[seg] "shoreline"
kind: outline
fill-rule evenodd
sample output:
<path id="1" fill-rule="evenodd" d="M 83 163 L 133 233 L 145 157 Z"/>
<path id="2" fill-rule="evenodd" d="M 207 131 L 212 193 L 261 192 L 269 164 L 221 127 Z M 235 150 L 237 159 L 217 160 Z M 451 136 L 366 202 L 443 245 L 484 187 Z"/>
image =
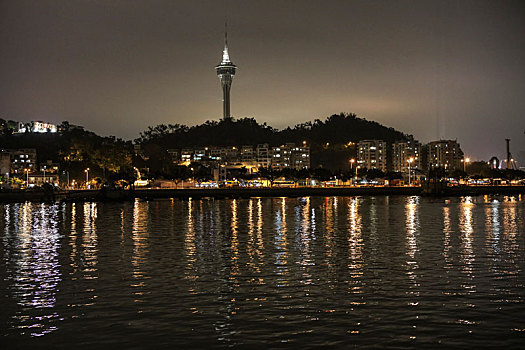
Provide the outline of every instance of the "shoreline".
<path id="1" fill-rule="evenodd" d="M 43 191 L 0 191 L 0 203 L 41 202 L 124 201 L 135 199 L 149 200 L 173 198 L 178 199 L 197 198 L 213 198 L 217 199 L 230 198 L 277 197 L 339 196 L 383 196 L 396 195 L 444 197 L 463 196 L 498 195 L 516 195 L 525 194 L 525 186 L 468 186 L 446 187 L 437 192 L 428 192 L 422 186 L 402 187 L 308 187 L 280 188 L 231 188 L 209 189 L 196 188 L 186 189 L 146 189 L 124 190 L 72 190 L 55 192 Z"/>

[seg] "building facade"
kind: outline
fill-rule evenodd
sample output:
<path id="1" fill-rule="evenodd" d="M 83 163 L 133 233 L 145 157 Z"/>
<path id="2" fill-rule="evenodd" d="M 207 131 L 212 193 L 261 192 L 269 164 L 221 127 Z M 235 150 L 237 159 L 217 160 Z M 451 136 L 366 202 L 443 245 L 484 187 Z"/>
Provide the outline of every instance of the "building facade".
<path id="1" fill-rule="evenodd" d="M 247 167 L 251 173 L 261 168 L 271 168 L 277 170 L 281 170 L 287 168 L 298 170 L 310 168 L 310 148 L 305 143 L 301 146 L 297 146 L 293 143 L 289 143 L 276 147 L 271 147 L 267 144 L 260 144 L 255 147 L 251 145 L 246 145 L 239 147 L 216 147 L 210 146 L 203 148 L 197 148 L 193 149 L 187 148 L 181 150 L 171 149 L 167 150 L 168 154 L 173 155 L 172 160 L 173 162 L 176 155 L 181 155 L 177 164 L 184 165 L 188 165 L 194 162 L 209 166 L 232 166 Z"/>
<path id="2" fill-rule="evenodd" d="M 10 154 L 11 164 L 11 175 L 18 177 L 22 176 L 26 171 L 30 173 L 38 171 L 37 166 L 37 154 L 36 149 L 21 149 L 7 150 L 3 152 Z"/>
<path id="3" fill-rule="evenodd" d="M 37 133 L 56 133 L 58 130 L 57 125 L 55 124 L 50 123 L 41 121 L 31 121 L 33 122 L 25 123 L 19 123 L 18 130 L 15 132 L 20 133 L 24 133 L 28 132 Z"/>
<path id="4" fill-rule="evenodd" d="M 396 142 L 392 145 L 392 163 L 393 171 L 405 173 L 408 173 L 409 167 L 412 169 L 421 169 L 422 165 L 421 149 L 421 145 L 418 141 L 414 140 L 410 140 L 406 141 L 402 141 Z"/>
<path id="5" fill-rule="evenodd" d="M 293 143 L 287 143 L 283 145 L 275 147 L 272 147 L 271 168 L 277 170 L 281 170 L 287 168 L 291 168 L 297 170 L 306 169 L 310 168 L 310 151 L 309 147 L 305 145 L 301 146 L 297 146 Z"/>
<path id="6" fill-rule="evenodd" d="M 270 167 L 272 163 L 272 158 L 271 149 L 268 144 L 260 144 L 256 146 L 257 167 L 260 168 L 270 168 Z"/>
<path id="7" fill-rule="evenodd" d="M 357 163 L 359 167 L 369 169 L 377 169 L 386 172 L 387 168 L 386 142 L 382 140 L 363 140 L 358 142 L 357 147 Z"/>
<path id="8" fill-rule="evenodd" d="M 428 143 L 427 148 L 427 165 L 428 169 L 437 168 L 442 168 L 449 170 L 463 169 L 463 161 L 464 155 L 460 147 L 460 144 L 455 140 L 440 140 Z"/>

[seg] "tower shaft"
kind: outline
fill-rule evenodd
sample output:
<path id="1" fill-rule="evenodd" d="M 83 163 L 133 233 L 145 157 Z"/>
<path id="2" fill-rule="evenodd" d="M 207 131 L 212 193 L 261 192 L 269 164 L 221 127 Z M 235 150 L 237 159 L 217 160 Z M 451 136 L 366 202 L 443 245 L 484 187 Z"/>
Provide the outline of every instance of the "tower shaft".
<path id="1" fill-rule="evenodd" d="M 230 96 L 231 82 L 232 80 L 230 75 L 229 77 L 229 82 L 225 82 L 226 78 L 222 81 L 221 81 L 223 92 L 223 118 L 225 119 L 229 119 L 231 118 L 230 107 Z"/>
<path id="2" fill-rule="evenodd" d="M 222 87 L 223 93 L 223 119 L 227 120 L 232 118 L 230 108 L 230 95 L 231 85 L 237 68 L 230 60 L 228 51 L 227 38 L 227 32 L 225 32 L 225 43 L 223 51 L 222 60 L 220 64 L 215 67 Z"/>

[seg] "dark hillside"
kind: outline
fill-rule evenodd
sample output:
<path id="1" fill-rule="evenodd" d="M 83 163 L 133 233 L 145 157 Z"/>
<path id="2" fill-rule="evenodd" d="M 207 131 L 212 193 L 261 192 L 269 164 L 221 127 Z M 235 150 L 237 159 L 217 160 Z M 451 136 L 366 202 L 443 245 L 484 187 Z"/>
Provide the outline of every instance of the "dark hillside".
<path id="1" fill-rule="evenodd" d="M 265 124 L 258 124 L 254 118 L 245 118 L 229 121 L 208 121 L 203 124 L 191 127 L 177 124 L 173 125 L 160 125 L 147 129 L 136 142 L 143 144 L 154 143 L 161 145 L 167 148 L 176 148 L 208 146 L 256 145 L 260 143 L 268 143 L 275 145 L 291 142 L 299 143 L 306 140 L 310 145 L 345 144 L 365 139 L 381 139 L 391 143 L 397 140 L 407 139 L 409 137 L 401 132 L 375 122 L 356 117 L 356 115 L 340 113 L 327 118 L 324 122 L 318 119 L 313 122 L 298 124 L 280 131 Z"/>

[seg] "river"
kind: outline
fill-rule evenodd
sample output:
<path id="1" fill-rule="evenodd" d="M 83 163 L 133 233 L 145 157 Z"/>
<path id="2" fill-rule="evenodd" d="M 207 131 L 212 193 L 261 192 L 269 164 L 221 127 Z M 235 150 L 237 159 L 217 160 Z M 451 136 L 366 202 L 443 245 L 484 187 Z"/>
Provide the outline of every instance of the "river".
<path id="1" fill-rule="evenodd" d="M 520 348 L 525 342 L 525 199 L 520 196 L 429 198 L 414 196 L 377 196 L 373 197 L 324 197 L 131 201 L 120 203 L 67 203 L 55 204 L 25 203 L 0 205 L 0 225 L 3 229 L 0 246 L 1 328 L 2 342 L 14 347 L 90 348 L 118 344 L 122 348 L 320 348 L 424 348 L 440 346 L 446 348 Z"/>

